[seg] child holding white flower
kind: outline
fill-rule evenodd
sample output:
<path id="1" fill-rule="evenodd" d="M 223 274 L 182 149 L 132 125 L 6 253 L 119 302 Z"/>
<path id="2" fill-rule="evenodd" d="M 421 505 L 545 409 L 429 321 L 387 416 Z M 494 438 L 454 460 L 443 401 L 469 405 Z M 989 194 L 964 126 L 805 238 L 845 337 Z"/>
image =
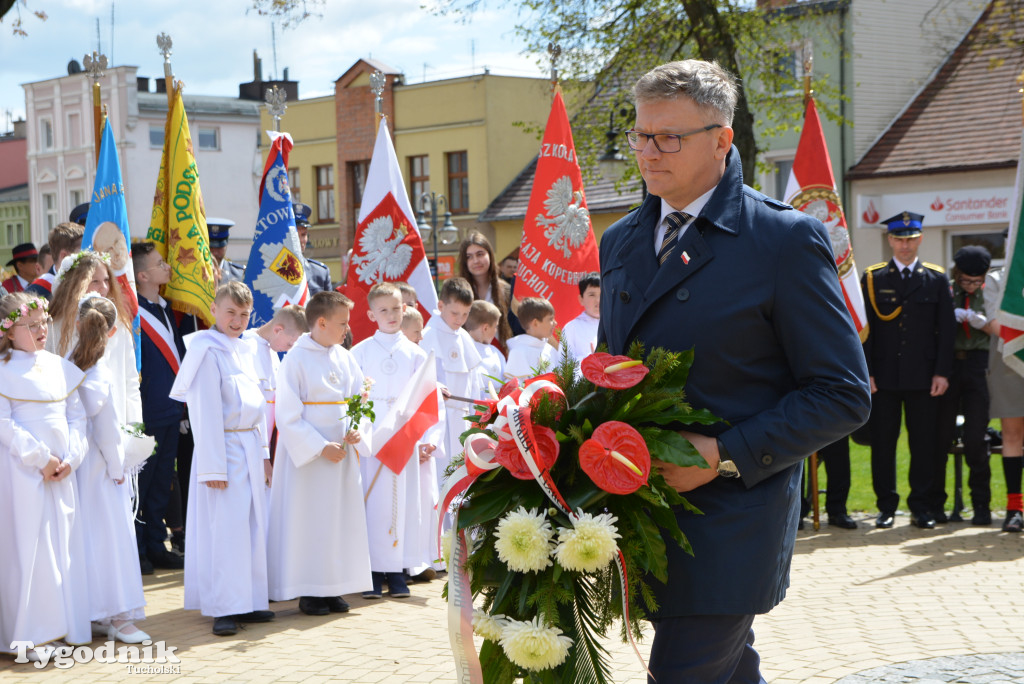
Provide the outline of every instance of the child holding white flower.
<path id="1" fill-rule="evenodd" d="M 306 318 L 311 332 L 300 337 L 283 360 L 278 373 L 275 418 L 279 434 L 271 495 L 268 572 L 270 599 L 281 601 L 299 597 L 299 610 L 310 616 L 350 610 L 342 595 L 372 588 L 370 561 L 359 459 L 369 457 L 370 445 L 361 445 L 368 422 L 361 428 L 345 416 L 348 400 L 362 391 L 364 376 L 351 353 L 340 346 L 348 333 L 351 300 L 336 291 L 325 291 L 315 294 L 306 305 Z"/>

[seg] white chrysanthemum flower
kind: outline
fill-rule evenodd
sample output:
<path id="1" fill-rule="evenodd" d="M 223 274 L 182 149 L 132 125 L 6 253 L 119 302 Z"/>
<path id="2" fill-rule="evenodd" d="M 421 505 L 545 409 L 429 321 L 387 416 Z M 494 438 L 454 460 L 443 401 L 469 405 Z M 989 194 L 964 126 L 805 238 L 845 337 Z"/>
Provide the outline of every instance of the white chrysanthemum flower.
<path id="1" fill-rule="evenodd" d="M 594 572 L 607 566 L 614 558 L 618 549 L 616 539 L 621 538 L 614 524 L 618 518 L 606 512 L 595 516 L 579 510 L 577 519 L 573 520 L 573 528 L 559 528 L 559 543 L 555 551 L 556 558 L 561 566 L 567 570 L 583 572 Z"/>
<path id="2" fill-rule="evenodd" d="M 502 632 L 509 622 L 503 614 L 493 615 L 487 613 L 481 610 L 475 609 L 473 614 L 472 623 L 474 633 L 487 640 L 498 642 L 502 636 Z"/>
<path id="3" fill-rule="evenodd" d="M 566 658 L 573 641 L 555 627 L 548 627 L 542 623 L 540 617 L 534 617 L 532 621 L 522 622 L 510 620 L 501 633 L 500 644 L 509 660 L 519 666 L 529 670 L 546 670 L 560 665 Z"/>
<path id="4" fill-rule="evenodd" d="M 495 533 L 496 540 L 495 547 L 499 557 L 512 570 L 520 572 L 538 572 L 552 565 L 550 556 L 553 546 L 554 531 L 543 512 L 538 513 L 536 509 L 526 510 L 522 507 L 509 513 L 498 523 Z"/>

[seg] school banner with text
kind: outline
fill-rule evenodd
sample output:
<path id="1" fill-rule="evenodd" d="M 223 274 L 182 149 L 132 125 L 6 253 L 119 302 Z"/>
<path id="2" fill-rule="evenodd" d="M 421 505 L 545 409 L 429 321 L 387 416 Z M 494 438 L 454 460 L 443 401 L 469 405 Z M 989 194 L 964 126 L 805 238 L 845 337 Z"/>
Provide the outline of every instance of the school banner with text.
<path id="1" fill-rule="evenodd" d="M 578 283 L 586 274 L 599 269 L 598 249 L 591 223 L 570 125 L 561 91 L 557 89 L 538 156 L 531 195 L 525 220 L 513 296 L 519 301 L 531 296 L 549 300 L 554 307 L 557 322 L 560 328 L 581 313 Z"/>

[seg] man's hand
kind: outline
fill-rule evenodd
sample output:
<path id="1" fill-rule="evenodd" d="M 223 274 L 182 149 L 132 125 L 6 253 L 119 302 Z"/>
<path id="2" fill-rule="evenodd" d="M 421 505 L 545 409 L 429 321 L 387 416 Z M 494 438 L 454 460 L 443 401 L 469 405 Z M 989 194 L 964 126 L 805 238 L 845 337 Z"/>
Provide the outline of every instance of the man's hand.
<path id="1" fill-rule="evenodd" d="M 213 480 L 204 482 L 207 487 L 214 489 L 223 490 L 227 488 L 228 484 L 226 480 Z"/>
<path id="2" fill-rule="evenodd" d="M 877 386 L 875 382 L 875 380 L 873 376 L 869 376 L 870 392 L 873 394 L 877 392 Z"/>
<path id="3" fill-rule="evenodd" d="M 696 466 L 683 467 L 656 460 L 653 461 L 654 466 L 665 479 L 668 484 L 679 492 L 684 493 L 695 489 L 713 480 L 718 476 L 717 469 L 720 458 L 716 438 L 680 430 L 680 435 L 691 442 L 708 464 L 710 468 L 703 468 Z"/>
<path id="4" fill-rule="evenodd" d="M 334 463 L 339 463 L 346 457 L 346 447 L 341 444 L 333 442 L 329 442 L 323 449 L 321 453 L 322 457 Z"/>
<path id="5" fill-rule="evenodd" d="M 947 391 L 949 383 L 947 378 L 937 375 L 932 377 L 932 381 L 930 395 L 934 397 L 941 396 Z"/>

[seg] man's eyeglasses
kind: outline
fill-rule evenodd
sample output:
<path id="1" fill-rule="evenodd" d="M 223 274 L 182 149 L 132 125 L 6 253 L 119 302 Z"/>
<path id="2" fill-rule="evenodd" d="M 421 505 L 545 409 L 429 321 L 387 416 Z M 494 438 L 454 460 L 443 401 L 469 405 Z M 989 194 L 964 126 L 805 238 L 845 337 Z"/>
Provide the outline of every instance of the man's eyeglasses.
<path id="1" fill-rule="evenodd" d="M 33 335 L 38 334 L 41 330 L 49 325 L 52 321 L 52 317 L 47 314 L 40 322 L 33 324 L 18 323 L 11 327 L 26 327 Z"/>
<path id="2" fill-rule="evenodd" d="M 638 151 L 645 149 L 649 141 L 653 140 L 658 151 L 662 153 L 675 153 L 681 151 L 682 140 L 688 137 L 712 130 L 716 128 L 722 128 L 722 124 L 710 124 L 699 129 L 682 134 L 663 133 L 647 134 L 632 129 L 625 132 L 628 144 L 631 150 Z"/>

